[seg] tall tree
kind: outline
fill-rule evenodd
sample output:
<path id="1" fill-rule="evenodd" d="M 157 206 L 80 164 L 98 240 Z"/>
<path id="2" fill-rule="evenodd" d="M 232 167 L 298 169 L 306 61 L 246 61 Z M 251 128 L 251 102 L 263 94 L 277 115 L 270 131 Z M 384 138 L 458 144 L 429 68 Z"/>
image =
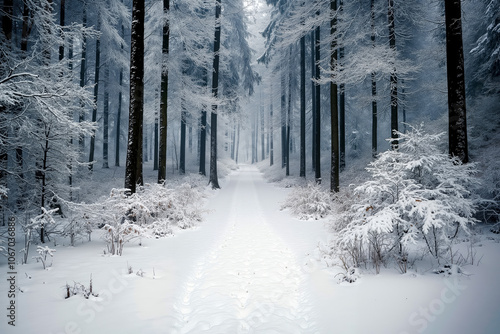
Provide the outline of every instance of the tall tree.
<path id="1" fill-rule="evenodd" d="M 270 132 L 270 165 L 271 167 L 274 163 L 274 131 L 273 124 L 274 126 L 273 111 L 273 86 L 271 81 L 270 86 L 270 101 L 269 116 L 270 122 L 269 120 Z"/>
<path id="2" fill-rule="evenodd" d="M 219 53 L 221 41 L 221 24 L 220 20 L 221 10 L 221 0 L 215 0 L 216 4 L 215 11 L 215 22 L 214 45 L 213 71 L 212 80 L 212 95 L 214 99 L 218 98 L 219 68 Z M 210 171 L 209 182 L 213 189 L 221 189 L 218 182 L 217 165 L 217 101 L 212 105 L 211 118 L 211 126 L 210 141 L 211 145 L 210 150 Z"/>
<path id="3" fill-rule="evenodd" d="M 330 174 L 331 178 L 330 189 L 331 192 L 339 192 L 339 167 L 340 163 L 339 150 L 339 135 L 338 131 L 339 127 L 338 120 L 338 89 L 335 76 L 330 82 L 331 133 L 331 169 Z M 330 3 L 331 18 L 330 25 L 331 45 L 330 46 L 331 50 L 330 61 L 330 70 L 334 73 L 336 69 L 338 53 L 337 46 L 337 0 L 331 0 Z M 332 74 L 333 77 L 336 74 Z"/>
<path id="4" fill-rule="evenodd" d="M 292 65 L 292 46 L 289 46 L 288 69 L 288 75 L 289 73 L 288 82 L 288 104 L 286 122 L 286 150 L 285 148 L 286 156 L 286 175 L 289 176 L 290 174 L 290 153 L 291 139 L 290 135 L 291 125 L 291 120 L 292 98 L 292 74 L 293 76 L 292 70 L 293 66 Z"/>
<path id="5" fill-rule="evenodd" d="M 286 148 L 287 144 L 286 137 L 286 75 L 285 77 L 286 66 L 283 64 L 282 63 L 280 71 L 281 75 L 280 86 L 281 91 L 280 108 L 281 124 L 280 122 L 281 128 L 281 150 L 282 164 L 282 168 L 286 168 Z M 287 59 L 283 55 L 283 63 Z"/>
<path id="6" fill-rule="evenodd" d="M 182 97 L 181 98 L 181 113 L 180 136 L 180 149 L 179 168 L 179 172 L 181 175 L 185 174 L 185 170 L 186 150 L 186 127 L 187 117 L 186 104 L 184 96 Z M 184 72 L 183 75 L 187 75 Z"/>
<path id="7" fill-rule="evenodd" d="M 449 154 L 458 158 L 464 163 L 468 163 L 468 144 L 466 114 L 465 80 L 464 59 L 463 49 L 461 0 L 445 0 L 446 41 L 448 96 L 449 136 Z"/>
<path id="8" fill-rule="evenodd" d="M 315 113 L 314 124 L 315 128 L 314 139 L 315 161 L 315 179 L 317 184 L 321 184 L 321 161 L 320 163 L 321 155 L 321 119 L 320 96 L 321 86 L 316 82 L 315 89 Z M 320 59 L 320 28 L 318 25 L 315 29 L 315 43 L 314 47 L 315 57 L 315 78 L 318 82 L 320 78 L 320 70 L 319 65 Z"/>
<path id="9" fill-rule="evenodd" d="M 169 53 L 170 24 L 168 19 L 166 19 L 163 25 L 162 42 L 162 60 L 161 83 L 160 122 L 159 155 L 158 178 L 158 183 L 162 183 L 166 177 L 167 144 L 167 126 L 168 122 L 167 119 L 168 97 L 168 66 L 167 62 Z M 170 10 L 170 0 L 163 0 L 163 10 L 165 15 L 169 14 Z"/>
<path id="10" fill-rule="evenodd" d="M 130 62 L 130 96 L 129 119 L 128 141 L 125 177 L 125 188 L 129 189 L 131 194 L 136 193 L 136 187 L 140 173 L 138 169 L 143 165 L 138 164 L 138 160 L 142 162 L 142 157 L 140 148 L 142 139 L 142 134 L 141 130 L 143 118 L 144 86 L 143 80 L 144 76 L 144 34 L 145 12 L 145 0 L 133 0 L 132 7 L 131 49 Z"/>
<path id="11" fill-rule="evenodd" d="M 206 145 L 207 123 L 207 113 L 206 106 L 207 105 L 203 104 L 201 113 L 200 128 L 200 149 L 199 153 L 200 158 L 199 175 L 206 175 Z M 205 67 L 203 70 L 202 79 L 204 87 L 208 86 L 208 71 Z"/>
<path id="12" fill-rule="evenodd" d="M 372 108 L 372 157 L 375 158 L 377 153 L 378 148 L 377 141 L 377 135 L 378 137 L 377 130 L 378 125 L 377 122 L 378 115 L 377 108 L 377 91 L 376 74 L 373 70 L 371 73 L 371 86 L 372 102 L 371 100 Z M 371 36 L 372 46 L 375 50 L 375 40 L 376 36 L 375 27 L 375 0 L 371 0 L 370 20 L 371 28 Z"/>
<path id="13" fill-rule="evenodd" d="M 343 80 L 339 85 L 339 156 L 339 171 L 341 171 L 345 168 L 346 160 L 346 146 L 345 141 L 346 137 L 345 128 L 345 84 Z M 344 51 L 344 44 L 342 41 L 342 45 L 339 46 L 339 63 L 341 67 L 343 65 Z M 338 20 L 342 20 L 344 7 L 343 0 L 340 0 L 338 10 Z"/>
<path id="14" fill-rule="evenodd" d="M 119 75 L 119 81 L 118 104 L 115 122 L 115 166 L 120 166 L 120 148 L 121 126 L 122 103 L 123 97 L 122 98 L 123 85 L 123 79 L 124 69 L 121 65 Z M 124 26 L 122 21 L 121 30 L 121 34 L 123 40 L 124 37 Z M 124 50 L 124 43 L 121 43 L 121 52 L 125 51 Z"/>
<path id="15" fill-rule="evenodd" d="M 87 56 L 87 37 L 85 33 L 82 37 L 81 50 L 80 74 L 80 87 L 86 87 L 86 78 Z M 86 29 L 87 23 L 87 5 L 85 0 L 83 1 L 82 18 L 82 27 Z M 84 152 L 85 141 L 85 137 L 80 135 L 79 140 L 79 146 L 80 152 Z M 85 111 L 82 109 L 79 115 L 79 121 L 80 123 L 85 121 Z"/>
<path id="16" fill-rule="evenodd" d="M 100 45 L 101 37 L 97 36 L 96 42 L 95 57 L 95 74 L 94 79 L 95 77 L 94 84 L 94 106 L 92 112 L 92 122 L 96 123 L 97 119 L 97 107 L 99 86 L 100 66 L 100 62 L 101 50 Z M 92 171 L 93 167 L 95 148 L 95 129 L 91 136 L 90 142 L 89 161 L 89 169 Z M 100 31 L 101 29 L 101 19 L 102 19 L 100 14 L 98 14 L 97 19 L 97 30 Z"/>
<path id="17" fill-rule="evenodd" d="M 392 63 L 393 67 L 390 76 L 390 91 L 391 113 L 391 137 L 393 141 L 391 144 L 393 148 L 397 148 L 397 142 L 395 141 L 398 137 L 397 133 L 398 129 L 398 78 L 397 71 L 395 63 Z M 388 0 L 388 16 L 389 38 L 389 45 L 392 52 L 395 56 L 396 50 L 396 43 L 395 20 L 395 13 L 394 0 Z"/>
<path id="18" fill-rule="evenodd" d="M 300 176 L 305 178 L 306 174 L 306 148 L 305 150 L 306 142 L 306 119 L 305 121 L 306 113 L 306 92 L 305 85 L 306 81 L 305 76 L 305 34 L 300 39 Z M 305 3 L 302 4 L 305 5 Z"/>
<path id="19" fill-rule="evenodd" d="M 1 19 L 2 21 L 2 28 L 5 39 L 7 44 L 7 48 L 11 47 L 10 43 L 12 39 L 13 23 L 13 0 L 5 0 L 2 8 L 3 14 Z M 8 151 L 4 144 L 0 149 L 0 180 L 2 184 L 5 188 L 6 184 L 4 176 L 8 173 L 5 172 L 8 170 Z M 2 131 L 0 133 L 0 140 L 3 143 L 8 141 L 9 132 L 6 127 L 2 127 Z M 0 63 L 8 63 L 8 56 L 4 52 L 0 52 Z M 6 113 L 6 107 L 3 103 L 0 106 L 0 114 Z M 5 74 L 3 70 L 0 74 L 3 79 Z"/>
<path id="20" fill-rule="evenodd" d="M 102 168 L 109 168 L 108 156 L 109 136 L 109 81 L 110 71 L 109 66 L 110 66 L 109 62 L 105 64 L 104 75 L 104 86 L 103 109 L 103 144 L 102 153 L 103 163 Z"/>
<path id="21" fill-rule="evenodd" d="M 311 157 L 312 167 L 315 172 L 316 165 L 316 152 L 315 148 L 316 134 L 316 120 L 315 122 L 316 116 L 316 84 L 312 79 L 311 81 L 311 140 L 311 151 L 312 155 Z M 315 30 L 313 29 L 310 34 L 311 62 L 311 78 L 316 78 L 316 71 L 315 48 Z"/>
<path id="22" fill-rule="evenodd" d="M 264 107 L 262 97 L 262 93 L 261 95 L 260 103 L 260 107 L 261 135 L 261 160 L 264 160 L 266 155 L 265 148 L 265 132 L 264 128 L 265 126 Z"/>

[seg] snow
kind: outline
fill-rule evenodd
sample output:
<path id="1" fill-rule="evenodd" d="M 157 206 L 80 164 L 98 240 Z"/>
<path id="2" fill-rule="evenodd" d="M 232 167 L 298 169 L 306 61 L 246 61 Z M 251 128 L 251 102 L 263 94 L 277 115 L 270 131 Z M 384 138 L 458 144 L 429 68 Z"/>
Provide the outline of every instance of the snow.
<path id="1" fill-rule="evenodd" d="M 402 333 L 497 333 L 500 326 L 500 291 L 497 287 L 500 279 L 500 237 L 490 233 L 475 242 L 479 265 L 462 266 L 468 273 L 446 276 L 433 273 L 431 268 L 415 268 L 403 276 L 394 268 L 383 268 L 379 276 L 365 269 L 356 283 L 339 282 L 339 268 L 325 268 L 319 257 L 318 244 L 327 240 L 326 219 L 302 221 L 291 217 L 289 212 L 279 210 L 291 190 L 268 184 L 255 166 L 241 166 L 221 183 L 222 189 L 217 191 L 206 188 L 208 198 L 204 220 L 197 228 L 177 231 L 175 236 L 159 239 L 143 239 L 127 245 L 122 256 L 104 255 L 105 241 L 94 233 L 92 242 L 83 242 L 74 247 L 67 246 L 68 240 L 59 240 L 52 257 L 48 259 L 47 270 L 33 260 L 25 265 L 17 264 L 17 284 L 22 291 L 17 294 L 16 328 L 9 326 L 4 315 L 0 325 L 0 333 Z M 88 298 L 78 295 L 65 299 L 65 286 L 80 283 L 89 288 L 91 276 L 94 295 Z M 7 306 L 8 281 L 2 278 L 0 285 L 2 310 Z M 0 268 L 3 275 L 7 272 L 6 260 L 1 258 Z"/>

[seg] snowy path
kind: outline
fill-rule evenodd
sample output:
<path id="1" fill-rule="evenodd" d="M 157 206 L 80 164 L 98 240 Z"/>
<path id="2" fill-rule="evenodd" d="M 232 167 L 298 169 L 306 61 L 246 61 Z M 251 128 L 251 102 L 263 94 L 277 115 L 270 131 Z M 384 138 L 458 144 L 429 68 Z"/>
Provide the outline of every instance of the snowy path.
<path id="1" fill-rule="evenodd" d="M 267 215 L 258 196 L 256 185 L 264 182 L 255 167 L 244 167 L 220 192 L 226 192 L 232 199 L 226 203 L 228 225 L 226 230 L 211 251 L 199 260 L 184 287 L 174 307 L 178 314 L 175 318 L 182 320 L 176 325 L 177 333 L 196 333 L 205 330 L 211 333 L 315 333 L 314 321 L 310 318 L 311 308 L 307 300 L 304 274 L 293 254 L 286 246 L 283 240 L 275 233 L 266 220 Z"/>

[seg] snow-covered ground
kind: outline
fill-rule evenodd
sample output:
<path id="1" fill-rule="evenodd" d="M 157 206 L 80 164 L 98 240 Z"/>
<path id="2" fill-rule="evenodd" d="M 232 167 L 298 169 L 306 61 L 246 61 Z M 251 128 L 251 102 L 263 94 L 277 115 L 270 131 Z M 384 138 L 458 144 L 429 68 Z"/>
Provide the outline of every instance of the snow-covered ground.
<path id="1" fill-rule="evenodd" d="M 326 333 L 498 333 L 500 329 L 500 264 L 500 237 L 492 234 L 482 236 L 475 244 L 476 258 L 481 263 L 462 267 L 468 273 L 447 277 L 433 273 L 431 268 L 417 268 L 402 276 L 395 268 L 386 268 L 378 275 L 366 273 L 354 284 L 339 283 L 336 268 L 325 268 L 319 260 L 318 245 L 327 239 L 326 221 L 300 221 L 279 210 L 289 191 L 266 182 L 255 166 L 242 166 L 224 180 L 221 191 L 208 190 L 207 213 L 205 219 L 196 229 L 183 231 L 172 237 L 161 239 L 147 239 L 125 246 L 123 256 L 104 255 L 105 243 L 95 234 L 94 241 L 81 243 L 74 247 L 67 247 L 67 241 L 58 240 L 51 267 L 46 270 L 32 259 L 27 265 L 17 265 L 16 278 L 19 289 L 16 299 L 16 327 L 9 326 L 7 316 L 9 281 L 5 278 L 9 272 L 5 259 L 1 260 L 0 300 L 4 314 L 0 323 L 0 333 Z M 66 284 L 74 286 L 76 281 L 88 288 L 91 279 L 95 297 L 74 296 L 65 300 Z"/>

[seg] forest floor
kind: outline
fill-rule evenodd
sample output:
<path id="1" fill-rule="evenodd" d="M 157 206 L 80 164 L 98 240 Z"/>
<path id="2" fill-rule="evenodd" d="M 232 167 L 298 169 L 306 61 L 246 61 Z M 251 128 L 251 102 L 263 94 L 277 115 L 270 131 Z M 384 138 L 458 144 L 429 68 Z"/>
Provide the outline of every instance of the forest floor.
<path id="1" fill-rule="evenodd" d="M 92 242 L 83 242 L 75 247 L 67 247 L 67 241 L 59 240 L 51 265 L 47 270 L 33 260 L 26 265 L 17 265 L 16 283 L 23 292 L 17 291 L 15 327 L 9 326 L 5 314 L 0 324 L 0 333 L 284 333 L 497 333 L 500 328 L 500 264 L 500 238 L 493 234 L 484 235 L 475 242 L 477 264 L 462 266 L 468 273 L 449 276 L 434 274 L 431 268 L 417 267 L 402 276 L 396 268 L 384 268 L 378 276 L 368 270 L 353 284 L 339 283 L 338 268 L 325 268 L 318 254 L 318 244 L 327 241 L 327 220 L 299 221 L 279 209 L 290 190 L 267 183 L 256 167 L 243 165 L 222 182 L 222 189 L 218 191 L 207 190 L 206 217 L 197 228 L 180 232 L 171 237 L 160 239 L 145 239 L 125 246 L 122 256 L 104 256 L 105 242 L 95 234 Z M 65 300 L 66 284 L 73 286 L 78 282 L 89 288 L 90 276 L 95 297 L 74 296 Z M 1 259 L 0 266 L 3 278 L 0 282 L 1 306 L 7 316 L 9 281 L 5 279 L 7 271 L 6 260 Z"/>

